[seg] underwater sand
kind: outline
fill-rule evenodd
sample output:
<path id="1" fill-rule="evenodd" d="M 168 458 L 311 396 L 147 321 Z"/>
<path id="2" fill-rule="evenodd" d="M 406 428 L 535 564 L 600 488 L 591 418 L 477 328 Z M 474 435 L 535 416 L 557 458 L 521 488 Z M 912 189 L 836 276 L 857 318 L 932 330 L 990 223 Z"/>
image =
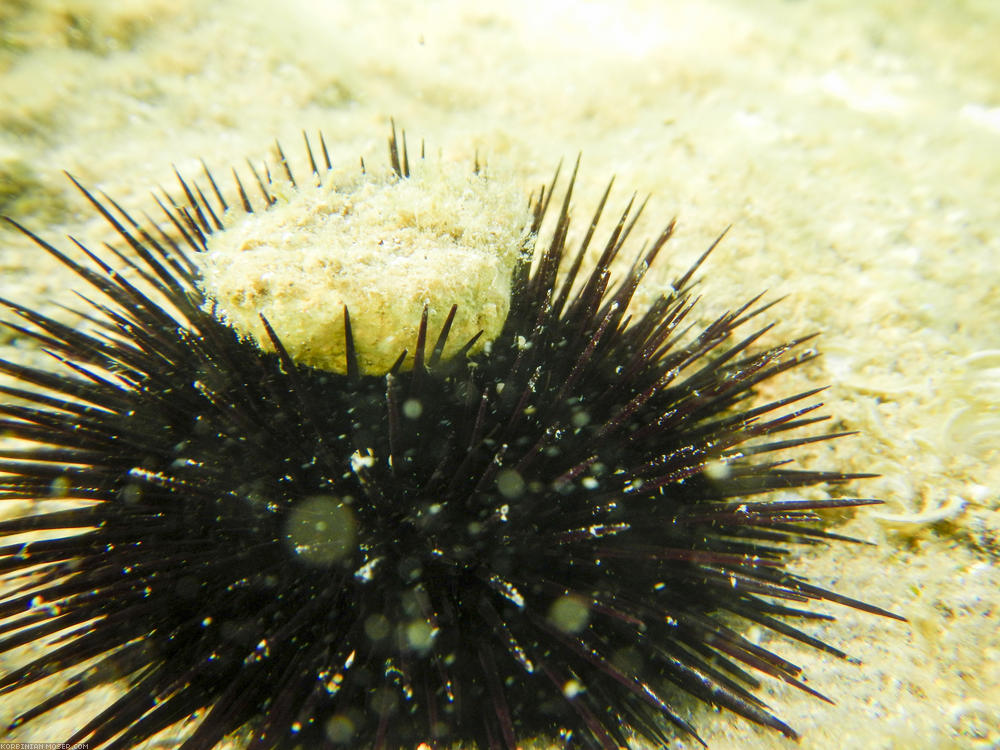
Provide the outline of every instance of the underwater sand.
<path id="1" fill-rule="evenodd" d="M 681 223 L 671 251 L 643 283 L 649 298 L 731 223 L 732 229 L 703 272 L 701 313 L 705 319 L 764 290 L 781 301 L 775 341 L 818 330 L 823 358 L 771 385 L 788 394 L 823 384 L 832 429 L 859 429 L 860 435 L 798 452 L 803 465 L 882 474 L 855 486 L 859 495 L 885 498 L 885 506 L 830 519 L 837 530 L 878 544 L 804 549 L 792 566 L 812 580 L 903 614 L 908 625 L 830 606 L 838 621 L 815 631 L 862 662 L 859 666 L 780 642 L 777 651 L 805 668 L 810 685 L 837 701 L 832 707 L 785 685 L 768 684 L 763 696 L 775 712 L 804 736 L 798 745 L 726 713 L 686 706 L 710 748 L 1000 748 L 1000 144 L 1000 5 L 993 0 L 932 4 L 909 0 L 781 2 L 430 2 L 319 3 L 302 0 L 203 3 L 192 0 L 0 0 L 0 209 L 51 240 L 69 232 L 88 245 L 108 239 L 107 230 L 69 186 L 61 169 L 112 195 L 128 209 L 150 209 L 149 187 L 172 183 L 172 164 L 193 175 L 202 156 L 216 170 L 267 156 L 275 137 L 297 155 L 303 129 L 324 131 L 335 159 L 383 159 L 390 115 L 433 149 L 500 162 L 529 191 L 550 178 L 556 162 L 584 153 L 577 197 L 577 231 L 611 175 L 618 175 L 611 205 L 624 206 L 632 190 L 653 195 L 638 234 L 649 237 L 675 214 Z M 69 301 L 73 277 L 18 236 L 3 229 L 0 233 L 0 294 L 46 309 L 47 300 Z M 88 708 L 22 730 L 14 739 L 56 742 L 80 726 Z M 0 357 L 34 357 L 10 332 L 0 333 Z M 18 711 L 14 699 L 0 705 L 4 724 Z M 693 740 L 677 739 L 676 748 L 699 747 Z"/>

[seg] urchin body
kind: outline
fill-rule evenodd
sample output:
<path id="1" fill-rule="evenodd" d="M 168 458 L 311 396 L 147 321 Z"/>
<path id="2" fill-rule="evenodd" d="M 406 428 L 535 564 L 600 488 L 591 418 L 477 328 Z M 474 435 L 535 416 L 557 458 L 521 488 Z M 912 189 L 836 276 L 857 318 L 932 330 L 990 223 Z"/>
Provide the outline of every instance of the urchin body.
<path id="1" fill-rule="evenodd" d="M 0 678 L 2 694 L 61 671 L 70 679 L 65 689 L 17 717 L 20 725 L 107 681 L 126 678 L 125 695 L 67 739 L 126 748 L 196 713 L 200 717 L 184 748 L 210 748 L 225 735 L 245 726 L 254 747 L 449 747 L 512 748 L 537 735 L 597 749 L 623 746 L 632 734 L 666 743 L 669 723 L 694 734 L 669 701 L 678 689 L 794 737 L 753 694 L 752 669 L 804 688 L 795 665 L 745 639 L 718 618 L 727 613 L 841 656 L 788 623 L 823 617 L 795 606 L 819 598 L 889 614 L 820 588 L 783 569 L 789 544 L 837 538 L 815 527 L 815 510 L 871 503 L 863 499 L 773 500 L 770 491 L 849 480 L 849 474 L 786 469 L 778 452 L 831 435 L 783 435 L 818 421 L 808 392 L 767 404 L 748 403 L 756 384 L 813 357 L 795 342 L 762 350 L 755 344 L 768 325 L 737 339 L 733 332 L 768 308 L 744 304 L 693 335 L 688 332 L 690 271 L 646 311 L 629 310 L 637 284 L 673 232 L 670 225 L 614 285 L 610 269 L 635 223 L 631 203 L 612 230 L 592 271 L 581 270 L 594 230 L 564 262 L 572 181 L 560 208 L 549 210 L 551 187 L 533 202 L 532 238 L 555 211 L 551 242 L 515 266 L 510 311 L 500 335 L 479 352 L 469 346 L 443 358 L 454 309 L 440 331 L 429 331 L 425 315 L 414 350 L 383 374 L 366 374 L 358 367 L 349 312 L 344 311 L 345 372 L 328 372 L 295 363 L 266 320 L 270 354 L 213 316 L 190 258 L 221 225 L 201 191 L 183 186 L 189 202 L 166 211 L 186 251 L 167 234 L 143 230 L 112 202 L 86 194 L 132 248 L 122 275 L 96 253 L 88 269 L 31 235 L 108 299 L 96 303 L 87 334 L 9 301 L 4 304 L 29 324 L 19 329 L 64 360 L 60 370 L 0 364 L 21 385 L 2 389 L 26 405 L 3 404 L 0 429 L 31 446 L 0 452 L 0 500 L 60 496 L 85 501 L 73 510 L 46 510 L 0 523 L 3 536 L 40 531 L 40 540 L 0 548 L 7 589 L 0 600 L 0 651 L 63 633 L 46 654 Z M 409 160 L 393 138 L 389 152 L 398 180 L 409 178 Z"/>

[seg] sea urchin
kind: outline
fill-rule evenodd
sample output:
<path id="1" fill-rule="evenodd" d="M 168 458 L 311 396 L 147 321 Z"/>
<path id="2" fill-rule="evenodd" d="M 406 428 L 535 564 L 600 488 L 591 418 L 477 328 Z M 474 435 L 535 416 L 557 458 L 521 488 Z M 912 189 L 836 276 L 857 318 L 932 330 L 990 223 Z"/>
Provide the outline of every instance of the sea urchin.
<path id="1" fill-rule="evenodd" d="M 94 252 L 76 243 L 90 265 L 78 262 L 12 220 L 7 220 L 98 292 L 79 327 L 69 326 L 13 300 L 2 303 L 24 322 L 5 325 L 36 341 L 59 362 L 50 369 L 0 361 L 9 401 L 1 406 L 0 501 L 32 500 L 34 511 L 1 522 L 0 652 L 44 642 L 45 652 L 0 677 L 0 695 L 59 674 L 52 695 L 19 714 L 13 726 L 34 720 L 104 683 L 122 681 L 123 694 L 66 740 L 125 749 L 184 719 L 193 719 L 183 748 L 207 748 L 240 729 L 253 747 L 514 748 L 536 735 L 587 748 L 621 748 L 635 735 L 666 745 L 670 725 L 698 737 L 672 702 L 683 692 L 794 737 L 755 694 L 757 671 L 822 697 L 799 680 L 800 668 L 739 634 L 739 619 L 835 655 L 845 654 L 789 623 L 831 618 L 795 606 L 821 599 L 890 617 L 892 613 L 821 588 L 784 569 L 790 545 L 844 538 L 817 527 L 817 511 L 876 503 L 857 498 L 811 500 L 770 493 L 860 476 L 788 469 L 782 452 L 835 434 L 787 435 L 821 421 L 811 390 L 764 404 L 750 402 L 756 385 L 816 356 L 800 340 L 760 349 L 768 324 L 737 338 L 735 334 L 771 306 L 752 299 L 692 332 L 691 278 L 704 256 L 647 310 L 629 311 L 636 287 L 672 235 L 673 223 L 641 251 L 616 284 L 611 271 L 641 212 L 631 202 L 614 224 L 591 271 L 583 269 L 609 192 L 605 193 L 576 252 L 566 248 L 574 178 L 551 210 L 554 182 L 532 199 L 526 247 L 513 265 L 509 311 L 498 335 L 478 350 L 467 340 L 445 357 L 456 307 L 436 332 L 423 314 L 413 350 L 376 375 L 360 366 L 348 310 L 343 310 L 344 372 L 316 369 L 293 358 L 270 322 L 261 316 L 262 342 L 240 334 L 216 315 L 195 262 L 227 212 L 266 211 L 276 200 L 271 175 L 256 179 L 264 202 L 254 206 L 238 177 L 238 200 L 228 204 L 206 170 L 212 201 L 194 182 L 181 180 L 185 200 L 163 206 L 169 225 L 140 225 L 111 199 L 78 188 L 130 248 Z M 394 134 L 390 142 L 391 180 L 410 179 L 410 158 Z M 319 182 L 331 163 L 324 143 L 321 164 L 306 140 L 312 172 Z M 555 218 L 550 239 L 533 251 L 546 216 Z"/>

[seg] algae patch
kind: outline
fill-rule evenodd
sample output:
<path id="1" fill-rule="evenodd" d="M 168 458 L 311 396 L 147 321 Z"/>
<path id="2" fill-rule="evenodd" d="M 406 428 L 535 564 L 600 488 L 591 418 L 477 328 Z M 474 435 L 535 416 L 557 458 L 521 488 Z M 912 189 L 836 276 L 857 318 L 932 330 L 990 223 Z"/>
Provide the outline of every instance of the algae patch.
<path id="1" fill-rule="evenodd" d="M 530 217 L 526 197 L 511 181 L 442 159 L 418 160 L 407 178 L 387 169 L 381 173 L 338 167 L 325 174 L 318 189 L 277 182 L 269 186 L 276 200 L 267 210 L 247 214 L 238 209 L 227 212 L 223 231 L 210 235 L 207 252 L 197 257 L 205 293 L 213 301 L 214 311 L 243 336 L 252 337 L 265 350 L 273 349 L 259 316 L 265 316 L 292 357 L 302 364 L 339 372 L 346 371 L 344 307 L 350 311 L 354 342 L 362 372 L 385 373 L 405 348 L 413 353 L 422 312 L 427 307 L 429 337 L 434 340 L 453 304 L 459 306 L 444 353 L 447 357 L 481 331 L 480 345 L 499 335 L 510 306 L 512 269 L 529 242 Z"/>

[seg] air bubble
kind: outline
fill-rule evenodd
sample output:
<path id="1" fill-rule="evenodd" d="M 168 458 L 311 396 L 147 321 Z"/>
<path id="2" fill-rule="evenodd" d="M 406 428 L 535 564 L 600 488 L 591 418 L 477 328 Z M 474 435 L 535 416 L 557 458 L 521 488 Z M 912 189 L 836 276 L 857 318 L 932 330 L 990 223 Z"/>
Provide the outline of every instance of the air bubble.
<path id="1" fill-rule="evenodd" d="M 497 476 L 497 487 L 501 495 L 509 499 L 515 499 L 519 497 L 523 494 L 525 488 L 525 484 L 524 480 L 518 472 L 512 469 L 501 470 Z"/>
<path id="2" fill-rule="evenodd" d="M 404 401 L 402 405 L 402 412 L 405 417 L 412 420 L 416 420 L 422 415 L 423 407 L 421 401 L 412 398 Z"/>
<path id="3" fill-rule="evenodd" d="M 590 608 L 586 602 L 577 596 L 567 595 L 554 601 L 549 610 L 548 619 L 555 627 L 567 634 L 578 634 L 587 627 L 590 616 Z"/>
<path id="4" fill-rule="evenodd" d="M 295 506 L 290 512 L 285 525 L 285 537 L 290 548 L 300 559 L 311 564 L 323 566 L 329 565 L 348 557 L 356 550 L 357 523 L 353 511 L 341 499 L 334 496 L 319 495 L 306 498 Z"/>
<path id="5" fill-rule="evenodd" d="M 326 724 L 325 729 L 326 736 L 333 744 L 346 745 L 353 740 L 355 733 L 355 728 L 353 722 L 346 716 L 342 714 L 334 715 Z"/>

